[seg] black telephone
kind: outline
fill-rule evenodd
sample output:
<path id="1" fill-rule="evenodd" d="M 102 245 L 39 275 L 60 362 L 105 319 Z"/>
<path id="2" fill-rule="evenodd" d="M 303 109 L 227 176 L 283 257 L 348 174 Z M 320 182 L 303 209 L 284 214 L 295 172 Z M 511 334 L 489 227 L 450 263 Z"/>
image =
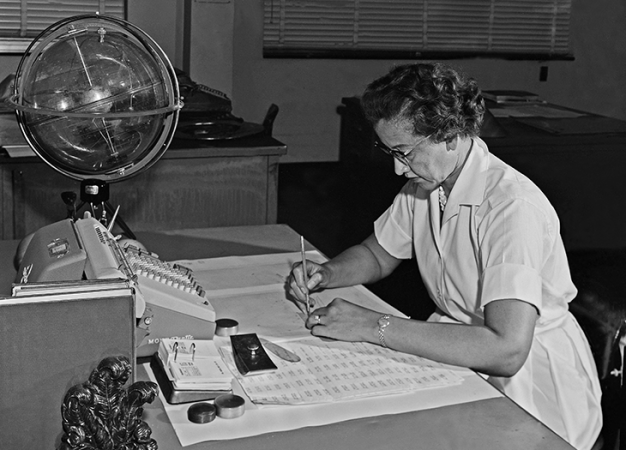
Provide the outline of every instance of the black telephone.
<path id="1" fill-rule="evenodd" d="M 183 106 L 180 112 L 179 121 L 176 132 L 176 137 L 183 139 L 215 140 L 236 138 L 259 134 L 271 134 L 273 122 L 278 112 L 278 107 L 272 104 L 262 124 L 249 123 L 232 114 L 232 102 L 225 93 L 198 83 L 194 82 L 187 73 L 179 69 L 175 69 L 183 102 Z"/>
<path id="2" fill-rule="evenodd" d="M 180 93 L 184 103 L 181 112 L 181 116 L 186 117 L 215 117 L 226 116 L 230 114 L 232 110 L 232 105 L 231 101 L 226 94 L 216 89 L 213 89 L 201 84 L 194 82 L 187 73 L 179 69 L 175 69 L 179 85 Z"/>

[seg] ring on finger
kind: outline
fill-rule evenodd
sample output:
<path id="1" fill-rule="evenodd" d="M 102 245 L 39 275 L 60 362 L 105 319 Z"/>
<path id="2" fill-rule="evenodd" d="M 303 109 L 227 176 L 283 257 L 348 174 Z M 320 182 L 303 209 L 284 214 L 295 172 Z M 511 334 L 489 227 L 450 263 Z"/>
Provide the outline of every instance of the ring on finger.
<path id="1" fill-rule="evenodd" d="M 321 316 L 319 315 L 315 315 L 315 317 L 314 315 L 315 325 L 321 325 Z"/>

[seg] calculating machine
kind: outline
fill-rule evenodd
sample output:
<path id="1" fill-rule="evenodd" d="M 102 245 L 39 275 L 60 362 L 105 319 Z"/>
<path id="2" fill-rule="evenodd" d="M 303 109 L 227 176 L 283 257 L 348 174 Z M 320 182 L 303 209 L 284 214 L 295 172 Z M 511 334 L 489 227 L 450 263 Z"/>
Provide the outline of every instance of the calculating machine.
<path id="1" fill-rule="evenodd" d="M 33 234 L 23 254 L 14 283 L 44 282 L 88 279 L 127 279 L 134 288 L 136 309 L 136 354 L 138 358 L 152 356 L 157 350 L 161 338 L 194 339 L 212 339 L 215 329 L 215 311 L 206 297 L 205 290 L 194 281 L 191 269 L 159 260 L 157 255 L 130 245 L 121 247 L 111 233 L 97 220 L 87 213 L 83 219 L 66 219 L 43 227 Z"/>

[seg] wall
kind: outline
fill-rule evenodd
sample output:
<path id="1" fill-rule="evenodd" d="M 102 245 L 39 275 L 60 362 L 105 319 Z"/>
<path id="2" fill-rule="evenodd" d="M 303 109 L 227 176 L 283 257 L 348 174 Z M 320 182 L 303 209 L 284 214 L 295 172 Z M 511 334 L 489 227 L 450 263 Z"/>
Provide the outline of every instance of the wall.
<path id="1" fill-rule="evenodd" d="M 156 41 L 169 58 L 173 65 L 178 67 L 182 67 L 182 55 L 183 19 L 182 2 L 178 1 L 173 2 L 170 0 L 127 0 L 128 20 L 134 25 L 138 27 L 148 34 L 152 39 Z"/>
<path id="2" fill-rule="evenodd" d="M 128 20 L 141 28 L 161 45 L 175 67 L 189 71 L 193 80 L 224 92 L 231 96 L 233 88 L 233 64 L 234 0 L 180 0 L 176 1 L 166 0 L 128 0 Z M 188 25 L 185 24 L 185 8 L 189 8 L 190 21 Z M 189 35 L 189 49 L 185 45 L 184 38 Z M 158 10 L 158 14 L 151 13 Z"/>
<path id="3" fill-rule="evenodd" d="M 190 2 L 192 9 L 190 71 L 194 80 L 225 91 L 233 99 L 233 113 L 251 122 L 261 122 L 270 104 L 275 103 L 280 109 L 274 128 L 274 136 L 289 146 L 288 154 L 280 162 L 332 161 L 338 160 L 340 118 L 337 112 L 342 97 L 359 95 L 368 82 L 385 72 L 394 64 L 408 61 L 359 60 L 262 59 L 263 2 L 259 0 L 195 0 Z M 449 61 L 478 80 L 483 89 L 523 89 L 535 92 L 547 100 L 559 104 L 626 120 L 626 2 L 622 0 L 573 0 L 571 39 L 575 61 L 510 61 L 490 59 L 470 59 Z M 182 67 L 183 0 L 129 0 L 129 20 L 142 28 L 158 42 L 178 67 Z M 20 56 L 0 55 L 0 79 L 16 69 Z M 548 67 L 548 80 L 539 82 L 539 69 L 544 65 Z"/>
<path id="4" fill-rule="evenodd" d="M 283 60 L 262 58 L 262 2 L 235 1 L 234 90 L 233 95 L 235 112 L 249 120 L 258 120 L 271 102 L 281 107 L 274 128 L 274 135 L 289 146 L 289 153 L 280 162 L 331 161 L 338 159 L 338 149 L 340 118 L 336 111 L 342 97 L 358 95 L 369 81 L 386 72 L 393 64 L 407 61 L 317 60 Z M 449 61 L 478 80 L 483 89 L 523 89 L 535 92 L 550 102 L 626 120 L 626 2 L 622 0 L 573 0 L 571 27 L 571 44 L 576 60 L 544 62 L 473 59 Z M 542 64 L 548 67 L 548 80 L 539 83 L 539 71 Z"/>

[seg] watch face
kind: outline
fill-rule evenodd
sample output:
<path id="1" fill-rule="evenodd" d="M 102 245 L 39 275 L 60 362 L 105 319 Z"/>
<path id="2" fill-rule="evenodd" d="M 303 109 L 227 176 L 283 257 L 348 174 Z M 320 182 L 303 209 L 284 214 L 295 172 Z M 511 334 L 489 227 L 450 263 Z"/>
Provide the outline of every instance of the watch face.
<path id="1" fill-rule="evenodd" d="M 378 323 L 379 327 L 384 328 L 389 325 L 390 321 L 389 322 L 389 317 L 386 315 L 379 317 Z"/>

